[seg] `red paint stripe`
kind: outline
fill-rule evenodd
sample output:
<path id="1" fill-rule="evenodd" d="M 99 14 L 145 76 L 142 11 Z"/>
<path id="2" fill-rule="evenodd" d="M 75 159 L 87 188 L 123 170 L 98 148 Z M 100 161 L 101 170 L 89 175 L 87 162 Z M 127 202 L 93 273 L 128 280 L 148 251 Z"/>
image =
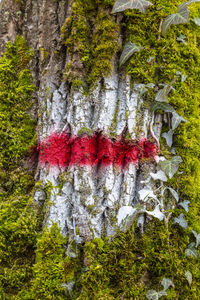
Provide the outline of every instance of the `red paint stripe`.
<path id="1" fill-rule="evenodd" d="M 130 163 L 135 164 L 140 161 L 146 159 L 154 160 L 157 150 L 156 144 L 144 139 L 140 141 L 123 139 L 113 141 L 102 134 L 96 133 L 91 136 L 85 135 L 81 137 L 75 136 L 71 137 L 66 133 L 58 134 L 60 133 L 54 133 L 47 138 L 46 140 L 42 141 L 38 147 L 40 154 L 40 160 L 41 164 L 48 164 L 52 166 L 57 166 L 66 167 L 72 165 L 81 165 L 79 166 L 100 164 L 104 166 L 112 164 L 119 166 L 122 168 L 126 167 Z"/>

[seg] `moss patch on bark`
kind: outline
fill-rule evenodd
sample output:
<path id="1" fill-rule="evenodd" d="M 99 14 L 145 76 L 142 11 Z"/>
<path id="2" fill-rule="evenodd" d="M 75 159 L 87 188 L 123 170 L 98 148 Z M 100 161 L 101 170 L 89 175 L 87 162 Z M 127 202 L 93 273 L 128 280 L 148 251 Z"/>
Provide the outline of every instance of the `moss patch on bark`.
<path id="1" fill-rule="evenodd" d="M 74 86 L 78 86 L 82 85 L 85 89 L 91 88 L 98 79 L 104 76 L 111 75 L 113 68 L 113 64 L 112 60 L 114 56 L 119 48 L 118 38 L 119 32 L 119 26 L 115 21 L 115 17 L 110 14 L 111 6 L 114 2 L 102 0 L 94 1 L 89 0 L 85 1 L 81 0 L 74 0 L 72 7 L 72 17 L 67 18 L 61 30 L 61 36 L 63 41 L 67 48 L 66 50 L 70 61 L 66 64 L 66 68 L 64 76 L 67 81 L 71 82 Z"/>

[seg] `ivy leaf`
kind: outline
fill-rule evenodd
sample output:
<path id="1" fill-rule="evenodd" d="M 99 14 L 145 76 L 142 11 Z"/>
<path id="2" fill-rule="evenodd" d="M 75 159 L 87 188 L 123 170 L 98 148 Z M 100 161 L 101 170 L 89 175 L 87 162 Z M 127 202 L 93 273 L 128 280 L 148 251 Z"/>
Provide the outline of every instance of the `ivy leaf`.
<path id="1" fill-rule="evenodd" d="M 182 161 L 182 160 L 180 156 L 176 156 L 174 157 L 170 160 L 159 161 L 159 164 L 161 168 L 170 179 L 172 178 L 177 171 L 179 167 L 179 165 Z"/>
<path id="2" fill-rule="evenodd" d="M 71 298 L 73 297 L 73 290 L 75 282 L 73 281 L 70 282 L 66 284 L 67 283 L 64 283 L 60 284 L 60 287 L 65 289 L 65 294 Z"/>
<path id="3" fill-rule="evenodd" d="M 175 155 L 176 155 L 176 152 L 174 147 L 172 148 L 171 148 L 170 152 Z"/>
<path id="4" fill-rule="evenodd" d="M 172 130 L 174 130 L 179 126 L 181 122 L 187 122 L 187 120 L 186 120 L 181 116 L 180 116 L 175 112 L 173 113 L 172 114 Z"/>
<path id="5" fill-rule="evenodd" d="M 172 14 L 167 17 L 164 21 L 162 27 L 162 34 L 165 35 L 170 26 L 173 24 L 175 25 L 180 24 L 188 23 L 189 19 L 189 10 L 187 6 L 187 5 L 182 7 L 179 4 L 177 11 L 177 13 Z"/>
<path id="6" fill-rule="evenodd" d="M 165 291 L 161 291 L 157 292 L 154 290 L 148 290 L 147 293 L 147 299 L 153 300 L 157 300 L 163 296 L 167 296 L 167 292 Z"/>
<path id="7" fill-rule="evenodd" d="M 145 210 L 146 213 L 160 220 L 161 221 L 163 220 L 165 216 L 160 210 L 160 205 L 158 204 L 153 211 L 149 211 Z"/>
<path id="8" fill-rule="evenodd" d="M 159 298 L 159 297 L 158 293 L 154 290 L 148 290 L 147 293 L 147 299 L 152 300 L 158 300 Z"/>
<path id="9" fill-rule="evenodd" d="M 200 234 L 199 234 L 195 231 L 193 230 L 192 232 L 196 239 L 196 249 L 200 244 Z"/>
<path id="10" fill-rule="evenodd" d="M 185 2 L 179 5 L 177 9 L 177 13 L 170 15 L 164 20 L 162 27 L 162 34 L 164 35 L 170 26 L 173 24 L 178 25 L 176 24 L 181 24 L 188 23 L 189 19 L 189 12 L 188 5 L 192 4 L 193 3 L 200 2 L 200 0 L 191 0 L 186 2 Z"/>
<path id="11" fill-rule="evenodd" d="M 168 187 L 164 188 L 164 189 L 162 193 L 163 196 L 164 194 L 164 192 L 168 189 L 174 198 L 175 198 L 176 202 L 180 201 L 179 200 L 179 197 L 177 192 L 172 188 Z"/>
<path id="12" fill-rule="evenodd" d="M 187 45 L 186 41 L 185 43 L 186 36 L 181 34 L 180 36 L 176 38 L 176 40 L 181 42 L 185 45 Z M 179 71 L 180 74 L 177 74 L 178 72 L 175 73 L 178 75 L 182 75 L 181 74 Z"/>
<path id="13" fill-rule="evenodd" d="M 147 89 L 145 84 L 139 84 L 136 86 L 136 90 L 139 91 L 140 96 L 144 95 L 148 90 L 149 89 Z"/>
<path id="14" fill-rule="evenodd" d="M 174 223 L 175 224 L 179 224 L 182 228 L 187 229 L 188 228 L 187 221 L 186 222 L 185 217 L 183 213 L 181 214 L 180 214 L 178 218 L 174 218 L 173 224 Z"/>
<path id="15" fill-rule="evenodd" d="M 168 102 L 168 95 L 172 88 L 172 86 L 168 84 L 166 84 L 165 83 L 164 88 L 160 89 L 157 93 L 155 99 L 156 101 L 161 102 Z"/>
<path id="16" fill-rule="evenodd" d="M 191 20 L 198 26 L 200 26 L 200 18 L 197 17 Z"/>
<path id="17" fill-rule="evenodd" d="M 161 283 L 164 289 L 165 292 L 170 286 L 173 286 L 172 280 L 168 278 L 163 278 Z"/>
<path id="18" fill-rule="evenodd" d="M 151 108 L 151 111 L 162 110 L 166 112 L 171 112 L 171 113 L 175 112 L 174 113 L 176 112 L 174 108 L 169 104 L 165 102 L 154 102 Z"/>
<path id="19" fill-rule="evenodd" d="M 189 244 L 187 249 L 185 250 L 185 254 L 187 257 L 198 258 L 198 254 L 195 248 L 195 243 L 190 243 L 192 244 Z"/>
<path id="20" fill-rule="evenodd" d="M 167 133 L 163 133 L 162 136 L 163 137 L 166 139 L 166 142 L 169 147 L 171 147 L 173 143 L 173 130 L 170 129 Z"/>
<path id="21" fill-rule="evenodd" d="M 147 86 L 145 87 L 151 88 L 155 88 L 155 84 L 153 83 L 149 83 L 145 85 Z"/>
<path id="22" fill-rule="evenodd" d="M 146 10 L 149 6 L 154 5 L 150 2 L 145 0 L 116 0 L 116 1 L 112 10 L 112 13 L 121 12 L 127 9 L 138 9 L 142 12 L 140 13 L 145 13 Z"/>
<path id="23" fill-rule="evenodd" d="M 74 251 L 74 250 L 71 245 L 69 245 L 66 252 L 66 255 L 71 258 L 76 258 L 77 256 L 77 255 Z"/>
<path id="24" fill-rule="evenodd" d="M 129 42 L 125 44 L 123 51 L 120 58 L 119 64 L 120 66 L 124 64 L 132 55 L 133 53 L 138 52 L 142 49 L 144 48 L 139 46 L 138 46 L 135 44 L 131 42 Z"/>
<path id="25" fill-rule="evenodd" d="M 190 286 L 192 283 L 192 273 L 190 271 L 186 271 L 185 274 L 185 276 Z"/>
<path id="26" fill-rule="evenodd" d="M 163 296 L 167 296 L 167 292 L 165 291 L 159 291 L 158 294 L 158 298 L 162 297 Z"/>
<path id="27" fill-rule="evenodd" d="M 181 74 L 181 82 L 183 82 L 187 79 L 187 75 Z"/>
<path id="28" fill-rule="evenodd" d="M 148 58 L 147 61 L 148 63 L 152 63 L 150 62 L 153 61 L 155 58 L 155 56 L 152 56 Z"/>
<path id="29" fill-rule="evenodd" d="M 139 199 L 142 201 L 145 201 L 149 198 L 157 199 L 157 198 L 152 189 L 146 188 L 141 189 L 138 193 L 139 195 Z"/>
<path id="30" fill-rule="evenodd" d="M 179 203 L 180 206 L 184 208 L 187 213 L 189 211 L 189 207 L 188 206 L 190 202 L 191 201 L 185 200 L 184 201 Z"/>
<path id="31" fill-rule="evenodd" d="M 200 2 L 200 0 L 191 0 L 186 2 L 185 2 L 181 4 L 178 6 L 178 10 L 181 10 L 187 8 L 190 4 L 198 2 Z"/>
<path id="32" fill-rule="evenodd" d="M 155 180 L 160 180 L 166 182 L 168 180 L 165 174 L 162 170 L 160 170 L 156 173 L 152 173 L 151 171 L 150 176 Z"/>
<path id="33" fill-rule="evenodd" d="M 185 255 L 188 257 L 198 258 L 198 254 L 195 248 L 189 249 L 191 248 L 187 248 L 185 251 Z"/>

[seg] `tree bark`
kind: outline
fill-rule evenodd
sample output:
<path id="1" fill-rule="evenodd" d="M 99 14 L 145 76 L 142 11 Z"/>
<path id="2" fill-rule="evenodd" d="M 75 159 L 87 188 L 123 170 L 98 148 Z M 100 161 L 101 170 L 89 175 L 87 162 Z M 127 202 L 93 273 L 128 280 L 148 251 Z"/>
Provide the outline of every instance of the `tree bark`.
<path id="1" fill-rule="evenodd" d="M 139 83 L 131 84 L 131 78 L 119 69 L 119 51 L 112 58 L 112 74 L 98 79 L 87 95 L 82 88 L 76 88 L 67 80 L 63 80 L 66 63 L 76 63 L 80 60 L 75 52 L 73 56 L 63 44 L 60 37 L 60 32 L 66 18 L 72 16 L 72 1 L 29 0 L 21 3 L 6 0 L 1 2 L 1 27 L 0 38 L 2 42 L 2 51 L 7 40 L 14 41 L 18 34 L 25 36 L 27 43 L 35 52 L 31 65 L 34 81 L 38 89 L 35 115 L 37 115 L 37 138 L 39 144 L 54 132 L 61 134 L 65 129 L 72 136 L 80 136 L 80 132 L 85 128 L 92 133 L 99 132 L 103 135 L 114 140 L 122 140 L 129 132 L 129 139 L 138 141 L 152 138 L 150 130 L 152 121 L 152 114 L 149 109 L 144 107 L 144 100 L 141 95 Z M 150 181 L 149 173 L 157 169 L 154 161 L 134 164 L 128 164 L 124 171 L 112 164 L 101 169 L 96 166 L 82 166 L 76 165 L 67 167 L 64 171 L 60 166 L 54 167 L 38 163 L 35 177 L 36 181 L 42 181 L 43 185 L 48 184 L 52 185 L 49 208 L 45 218 L 44 224 L 51 226 L 52 222 L 58 223 L 63 235 L 70 235 L 70 240 L 76 238 L 78 228 L 78 234 L 83 241 L 90 240 L 94 237 L 109 236 L 114 234 L 116 230 L 118 212 L 121 207 L 132 206 L 139 202 L 145 206 L 145 202 L 139 196 L 138 192 L 144 188 L 151 189 L 154 183 Z M 153 125 L 155 134 L 159 139 L 162 123 L 161 116 L 157 114 Z M 41 202 L 46 201 L 44 192 L 41 188 L 35 192 L 35 201 Z M 118 35 L 118 40 L 122 42 L 124 38 L 122 30 Z M 119 17 L 113 17 L 117 23 Z M 90 30 L 95 30 L 92 23 Z M 141 215 L 140 221 L 145 215 Z"/>

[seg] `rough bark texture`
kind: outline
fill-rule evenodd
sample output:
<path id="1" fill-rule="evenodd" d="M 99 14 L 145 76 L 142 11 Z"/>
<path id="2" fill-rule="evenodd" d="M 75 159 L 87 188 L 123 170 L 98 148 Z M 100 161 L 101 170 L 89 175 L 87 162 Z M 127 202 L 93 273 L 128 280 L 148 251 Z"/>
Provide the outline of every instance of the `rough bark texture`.
<path id="1" fill-rule="evenodd" d="M 32 63 L 33 77 L 38 88 L 37 95 L 38 99 L 37 108 L 38 124 L 37 128 L 38 142 L 49 136 L 53 132 L 61 132 L 66 129 L 71 135 L 79 135 L 82 130 L 86 129 L 92 132 L 100 130 L 107 136 L 113 136 L 113 131 L 116 138 L 122 136 L 126 130 L 131 139 L 146 139 L 150 137 L 150 130 L 151 114 L 148 109 L 144 107 L 138 84 L 131 84 L 129 77 L 118 70 L 118 55 L 112 58 L 113 71 L 110 77 L 99 78 L 89 95 L 85 95 L 82 88 L 73 88 L 69 82 L 63 81 L 63 75 L 65 71 L 65 65 L 70 62 L 71 57 L 67 50 L 62 44 L 60 37 L 60 30 L 64 23 L 66 18 L 71 15 L 71 1 L 55 1 L 33 0 L 20 5 L 11 1 L 4 2 L 1 12 L 2 23 L 1 32 L 1 40 L 6 42 L 9 40 L 13 41 L 18 33 L 25 36 L 28 45 L 34 49 L 35 55 Z M 52 204 L 49 209 L 46 224 L 50 225 L 52 221 L 58 222 L 63 234 L 69 233 L 72 239 L 74 234 L 75 226 L 78 228 L 80 236 L 85 240 L 92 240 L 92 231 L 95 237 L 100 237 L 102 233 L 109 235 L 115 234 L 116 218 L 119 208 L 123 206 L 131 206 L 138 202 L 138 192 L 144 185 L 142 181 L 153 167 L 149 162 L 141 165 L 129 165 L 124 172 L 111 165 L 99 171 L 89 166 L 79 166 L 69 167 L 65 172 L 66 176 L 64 180 L 62 189 L 56 187 L 60 184 L 59 177 L 63 170 L 57 168 L 45 167 L 38 164 L 36 180 L 41 180 L 45 183 L 50 182 L 53 186 L 51 198 Z M 157 137 L 159 137 L 162 121 L 158 119 L 156 123 Z M 43 192 L 37 191 L 35 195 L 35 201 L 41 200 Z"/>

